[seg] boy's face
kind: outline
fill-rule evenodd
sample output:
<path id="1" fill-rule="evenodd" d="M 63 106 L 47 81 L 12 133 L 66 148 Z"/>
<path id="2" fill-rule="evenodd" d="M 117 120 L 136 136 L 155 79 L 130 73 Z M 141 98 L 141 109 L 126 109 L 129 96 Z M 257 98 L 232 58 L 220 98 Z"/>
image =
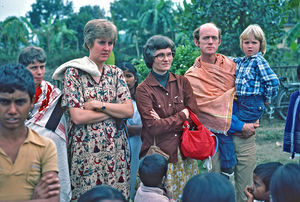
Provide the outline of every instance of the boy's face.
<path id="1" fill-rule="evenodd" d="M 248 36 L 250 37 L 244 39 L 242 45 L 243 50 L 244 54 L 248 57 L 252 56 L 259 52 L 260 48 L 260 42 L 256 39 L 255 38 L 253 35 Z"/>
<path id="2" fill-rule="evenodd" d="M 254 187 L 253 194 L 255 199 L 258 200 L 262 200 L 264 201 L 268 199 L 269 197 L 269 191 L 265 189 L 267 188 L 263 182 L 260 177 L 258 177 L 254 172 L 253 179 L 254 184 L 253 189 Z"/>
<path id="3" fill-rule="evenodd" d="M 17 129 L 24 126 L 24 121 L 25 121 L 27 117 L 29 112 L 33 106 L 33 100 L 30 100 L 29 94 L 26 92 L 18 90 L 16 90 L 12 93 L 2 92 L 0 92 L 0 129 L 11 130 Z"/>
<path id="4" fill-rule="evenodd" d="M 39 86 L 44 79 L 45 69 L 45 63 L 41 63 L 37 61 L 36 61 L 33 63 L 28 65 L 27 68 L 31 73 L 33 75 L 34 81 L 36 87 Z"/>

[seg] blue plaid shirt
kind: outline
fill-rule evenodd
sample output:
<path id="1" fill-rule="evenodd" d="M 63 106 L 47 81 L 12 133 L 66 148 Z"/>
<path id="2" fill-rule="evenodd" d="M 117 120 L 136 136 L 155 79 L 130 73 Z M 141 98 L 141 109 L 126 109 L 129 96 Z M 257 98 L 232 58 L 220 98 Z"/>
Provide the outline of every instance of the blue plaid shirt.
<path id="1" fill-rule="evenodd" d="M 263 57 L 261 52 L 254 55 L 249 57 L 244 56 L 246 57 L 232 58 L 236 64 L 236 75 L 235 84 L 237 96 L 242 96 L 261 95 L 264 97 L 265 101 L 270 103 L 272 98 L 278 94 L 279 81 L 276 75 L 270 67 L 267 61 Z"/>

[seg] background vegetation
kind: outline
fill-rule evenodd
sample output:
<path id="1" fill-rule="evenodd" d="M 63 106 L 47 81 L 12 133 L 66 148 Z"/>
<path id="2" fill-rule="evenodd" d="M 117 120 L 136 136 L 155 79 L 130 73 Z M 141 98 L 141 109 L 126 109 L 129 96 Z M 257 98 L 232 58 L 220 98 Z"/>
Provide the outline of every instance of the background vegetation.
<path id="1" fill-rule="evenodd" d="M 176 43 L 177 51 L 172 67 L 172 71 L 178 74 L 182 74 L 192 65 L 194 60 L 200 53 L 193 44 L 192 33 L 195 28 L 206 22 L 215 22 L 222 30 L 222 42 L 219 52 L 226 55 L 237 56 L 242 55 L 239 45 L 239 34 L 250 24 L 259 24 L 263 29 L 267 38 L 268 48 L 265 56 L 272 67 L 289 66 L 296 66 L 300 64 L 299 54 L 300 20 L 300 4 L 298 0 L 205 0 L 191 0 L 190 4 L 184 1 L 183 6 L 176 5 L 170 0 L 115 0 L 110 6 L 110 13 L 106 13 L 100 6 L 85 6 L 80 8 L 79 12 L 74 12 L 72 2 L 65 0 L 37 0 L 31 6 L 31 10 L 23 17 L 10 16 L 0 23 L 0 64 L 16 61 L 19 50 L 27 45 L 36 45 L 45 49 L 48 56 L 47 68 L 48 72 L 46 79 L 50 80 L 50 75 L 57 66 L 71 59 L 81 57 L 89 53 L 83 49 L 83 28 L 87 21 L 96 18 L 107 18 L 115 23 L 119 31 L 119 37 L 115 48 L 113 61 L 117 64 L 124 61 L 128 61 L 135 64 L 143 80 L 149 71 L 142 60 L 142 48 L 148 38 L 156 33 L 168 36 Z M 295 77 L 295 69 L 288 68 L 288 71 L 274 68 L 278 74 L 285 73 L 292 81 Z M 288 27 L 292 27 L 288 32 L 284 29 Z"/>

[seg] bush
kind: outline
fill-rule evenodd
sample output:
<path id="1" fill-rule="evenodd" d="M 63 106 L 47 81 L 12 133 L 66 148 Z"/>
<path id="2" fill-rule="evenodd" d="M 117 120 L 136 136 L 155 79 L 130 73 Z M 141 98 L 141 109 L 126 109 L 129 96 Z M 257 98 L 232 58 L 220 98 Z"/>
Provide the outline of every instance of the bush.
<path id="1" fill-rule="evenodd" d="M 188 69 L 190 67 L 193 65 L 195 59 L 200 55 L 200 51 L 195 47 L 191 45 L 181 45 L 176 48 L 176 54 L 173 61 L 170 71 L 176 74 L 180 75 L 184 75 L 184 74 Z M 150 70 L 145 64 L 143 59 L 134 59 L 130 62 L 135 66 L 139 74 L 140 80 L 140 82 L 144 80 L 147 76 L 150 71 Z"/>

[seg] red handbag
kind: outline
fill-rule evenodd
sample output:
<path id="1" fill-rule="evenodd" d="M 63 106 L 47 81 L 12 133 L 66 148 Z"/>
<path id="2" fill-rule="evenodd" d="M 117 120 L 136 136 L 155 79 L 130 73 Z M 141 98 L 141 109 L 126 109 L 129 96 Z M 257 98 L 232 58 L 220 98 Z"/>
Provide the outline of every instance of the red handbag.
<path id="1" fill-rule="evenodd" d="M 210 157 L 212 158 L 215 154 L 217 152 L 218 146 L 218 141 L 216 136 L 206 128 L 203 125 L 199 120 L 197 116 L 189 109 L 188 108 L 190 116 L 190 117 L 197 127 L 196 130 L 190 130 L 190 126 L 187 120 L 183 124 L 183 133 L 181 137 L 181 144 L 180 148 L 183 155 L 188 158 L 196 159 L 200 160 L 204 160 Z"/>

